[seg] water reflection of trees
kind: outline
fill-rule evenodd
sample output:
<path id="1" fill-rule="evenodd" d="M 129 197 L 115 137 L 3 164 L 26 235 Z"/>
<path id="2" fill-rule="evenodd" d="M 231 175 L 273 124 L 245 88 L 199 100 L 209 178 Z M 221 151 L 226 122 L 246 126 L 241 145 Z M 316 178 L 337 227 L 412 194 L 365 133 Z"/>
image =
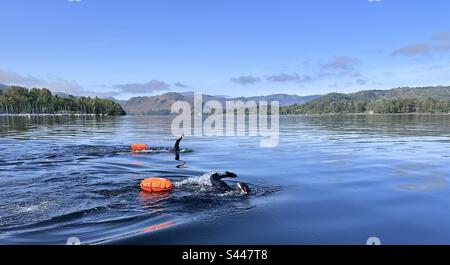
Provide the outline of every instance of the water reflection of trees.
<path id="1" fill-rule="evenodd" d="M 374 135 L 399 136 L 446 136 L 450 135 L 450 115 L 407 114 L 392 115 L 313 115 L 283 116 L 280 120 L 282 131 L 284 127 L 290 128 L 293 123 L 311 129 L 322 131 L 339 132 L 340 134 L 351 133 Z"/>
<path id="2" fill-rule="evenodd" d="M 93 130 L 106 129 L 116 127 L 118 123 L 123 117 L 109 116 L 67 116 L 45 115 L 15 116 L 0 115 L 0 135 L 14 134 L 16 132 L 23 132 L 35 129 L 39 127 L 44 127 L 51 130 L 54 129 L 59 129 L 63 128 L 66 134 L 69 133 L 86 132 L 86 130 Z"/>

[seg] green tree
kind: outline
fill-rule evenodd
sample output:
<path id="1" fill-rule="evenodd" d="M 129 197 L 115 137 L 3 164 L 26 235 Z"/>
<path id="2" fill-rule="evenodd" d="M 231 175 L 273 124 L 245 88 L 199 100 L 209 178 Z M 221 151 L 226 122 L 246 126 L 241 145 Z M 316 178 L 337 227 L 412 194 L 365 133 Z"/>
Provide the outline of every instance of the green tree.
<path id="1" fill-rule="evenodd" d="M 71 95 L 66 98 L 54 95 L 47 89 L 43 88 L 44 89 L 33 88 L 29 90 L 25 88 L 17 86 L 13 86 L 1 91 L 0 98 L 0 113 L 9 113 L 13 114 L 24 113 L 42 113 L 51 114 L 56 113 L 79 114 L 113 115 L 125 115 L 126 113 L 120 105 L 112 100 L 86 97 L 77 98 Z"/>

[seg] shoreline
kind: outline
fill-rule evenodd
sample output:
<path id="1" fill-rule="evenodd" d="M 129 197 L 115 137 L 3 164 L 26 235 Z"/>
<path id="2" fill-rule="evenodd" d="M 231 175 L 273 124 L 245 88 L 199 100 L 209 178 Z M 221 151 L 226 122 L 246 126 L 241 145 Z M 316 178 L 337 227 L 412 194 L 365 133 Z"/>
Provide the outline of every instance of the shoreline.
<path id="1" fill-rule="evenodd" d="M 79 117 L 93 117 L 100 116 L 104 117 L 107 116 L 111 116 L 113 115 L 103 114 L 66 114 L 68 113 L 60 114 L 42 114 L 44 113 L 38 114 L 25 113 L 17 114 L 10 114 L 0 113 L 0 116 L 9 117 L 38 117 L 42 116 L 57 117 L 68 117 L 72 116 Z"/>
<path id="2" fill-rule="evenodd" d="M 428 115 L 445 116 L 450 115 L 450 113 L 419 113 L 414 112 L 410 113 L 334 113 L 312 114 L 284 114 L 280 113 L 279 116 L 335 116 L 339 115 L 348 116 L 372 116 L 393 115 Z M 134 113 L 130 113 L 132 114 L 127 114 L 127 116 L 176 116 L 179 114 L 148 114 Z M 208 116 L 209 113 L 204 113 L 203 116 Z M 190 116 L 194 116 L 196 115 L 192 115 Z"/>
<path id="3" fill-rule="evenodd" d="M 411 113 L 334 113 L 312 114 L 279 114 L 279 116 L 336 116 L 340 115 L 345 116 L 379 116 L 394 115 L 398 116 L 403 115 L 425 115 L 442 116 L 446 116 L 450 115 L 450 113 L 418 113 L 415 112 Z M 45 113 L 38 114 L 24 113 L 16 114 L 12 114 L 0 113 L 0 117 L 109 117 L 122 116 L 120 115 L 96 114 L 69 114 L 65 113 L 61 114 L 43 114 Z M 127 116 L 177 116 L 177 114 L 143 114 L 138 113 L 134 114 L 127 114 Z M 204 115 L 208 116 L 206 112 Z"/>
<path id="4" fill-rule="evenodd" d="M 409 113 L 333 113 L 313 114 L 280 114 L 280 116 L 335 116 L 339 115 L 350 116 L 376 116 L 395 115 L 399 115 L 397 116 L 404 115 L 428 115 L 445 116 L 450 115 L 450 113 L 422 113 L 413 112 Z"/>

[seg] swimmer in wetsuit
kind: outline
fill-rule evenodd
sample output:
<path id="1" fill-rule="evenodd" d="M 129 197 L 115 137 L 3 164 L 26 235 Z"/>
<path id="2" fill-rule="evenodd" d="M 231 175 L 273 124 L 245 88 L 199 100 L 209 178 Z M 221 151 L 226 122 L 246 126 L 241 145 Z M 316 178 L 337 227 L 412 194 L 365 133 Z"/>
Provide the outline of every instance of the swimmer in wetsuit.
<path id="1" fill-rule="evenodd" d="M 175 160 L 180 161 L 180 150 L 181 152 L 180 145 L 179 147 L 181 141 L 184 137 L 184 134 L 182 134 L 176 141 L 173 148 L 173 152 L 175 152 Z M 186 163 L 185 161 L 182 161 L 183 163 L 179 165 L 177 165 L 177 168 L 179 168 L 183 167 Z"/>
<path id="2" fill-rule="evenodd" d="M 173 150 L 173 151 L 177 152 L 181 152 L 179 151 L 181 150 L 179 146 L 181 141 L 184 137 L 184 134 L 182 134 L 180 138 L 177 139 L 174 145 Z"/>
<path id="3" fill-rule="evenodd" d="M 237 176 L 236 174 L 232 172 L 227 171 L 225 172 L 219 172 L 213 173 L 210 177 L 210 181 L 213 186 L 217 189 L 223 192 L 230 191 L 239 191 L 245 194 L 247 194 L 251 191 L 249 187 L 246 183 L 242 182 L 237 182 L 235 187 L 230 187 L 226 182 L 221 179 L 226 178 L 236 178 Z M 183 133 L 180 138 L 177 139 L 174 145 L 173 150 L 175 153 L 175 160 L 176 160 L 180 161 L 179 156 L 180 150 L 181 152 L 180 145 L 179 147 L 181 140 L 185 137 Z M 182 164 L 177 166 L 177 168 L 179 168 L 185 165 L 185 164 L 184 160 Z"/>
<path id="4" fill-rule="evenodd" d="M 224 192 L 229 191 L 237 190 L 245 194 L 247 194 L 251 191 L 249 187 L 246 183 L 242 182 L 237 182 L 235 187 L 230 187 L 226 182 L 221 179 L 226 178 L 236 178 L 237 176 L 236 174 L 232 172 L 226 171 L 227 172 L 222 172 L 214 173 L 210 176 L 210 180 L 212 185 L 219 190 Z"/>

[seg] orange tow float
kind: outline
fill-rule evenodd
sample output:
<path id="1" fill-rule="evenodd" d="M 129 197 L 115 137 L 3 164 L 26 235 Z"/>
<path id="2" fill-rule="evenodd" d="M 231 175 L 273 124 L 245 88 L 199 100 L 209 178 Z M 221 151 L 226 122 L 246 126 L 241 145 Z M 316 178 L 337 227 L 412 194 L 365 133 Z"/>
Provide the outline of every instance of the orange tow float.
<path id="1" fill-rule="evenodd" d="M 149 192 L 167 192 L 172 190 L 173 188 L 173 184 L 169 179 L 159 178 L 146 178 L 141 182 L 140 186 L 142 190 Z"/>
<path id="2" fill-rule="evenodd" d="M 132 144 L 131 147 L 132 151 L 135 151 L 133 152 L 148 150 L 149 148 L 150 147 L 146 144 Z"/>

